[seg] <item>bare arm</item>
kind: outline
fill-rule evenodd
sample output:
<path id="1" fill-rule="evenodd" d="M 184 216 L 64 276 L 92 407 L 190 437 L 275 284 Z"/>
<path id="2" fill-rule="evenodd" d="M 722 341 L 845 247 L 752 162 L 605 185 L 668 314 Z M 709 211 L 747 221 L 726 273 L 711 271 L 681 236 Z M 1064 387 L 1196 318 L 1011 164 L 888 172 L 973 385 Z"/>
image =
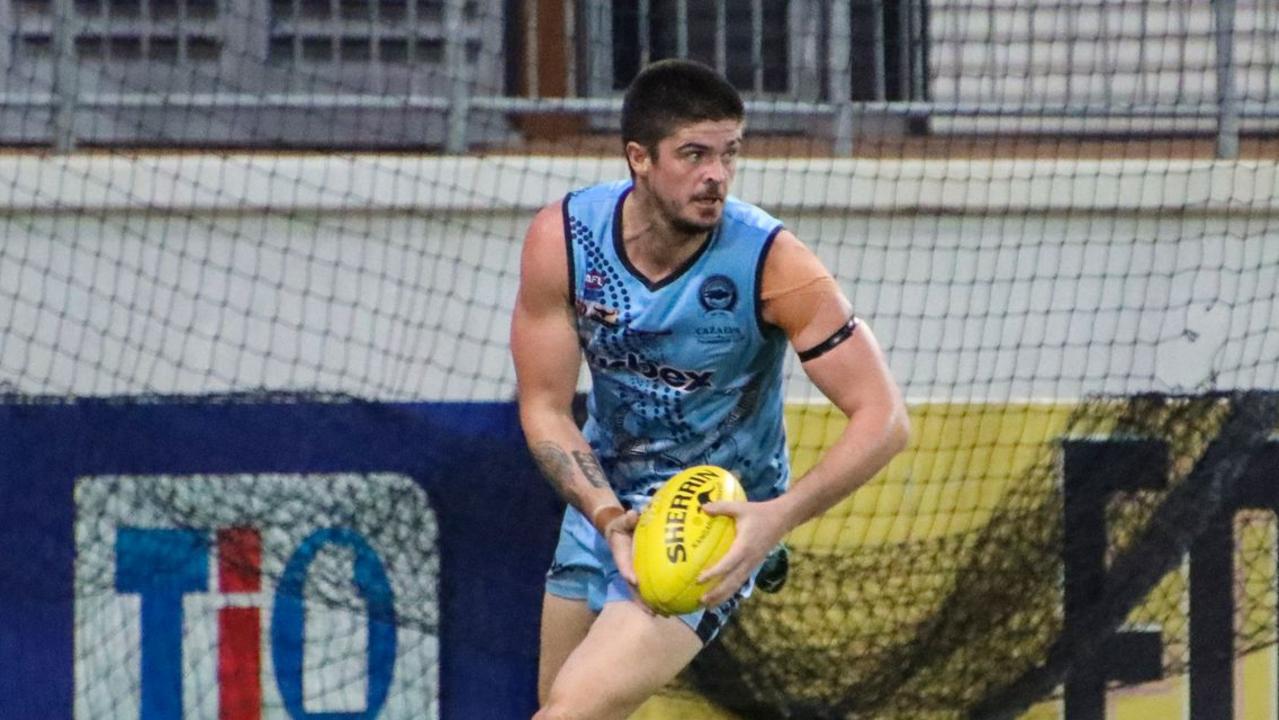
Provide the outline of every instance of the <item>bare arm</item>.
<path id="1" fill-rule="evenodd" d="M 901 392 L 893 379 L 877 341 L 867 322 L 859 318 L 850 336 L 821 355 L 801 365 L 815 385 L 849 420 L 841 435 L 819 460 L 777 503 L 786 521 L 787 530 L 818 516 L 863 485 L 905 447 L 909 434 L 909 422 Z M 799 353 L 820 346 L 852 317 L 851 305 L 833 281 L 813 283 L 811 293 L 801 291 L 782 295 L 766 303 L 765 319 L 783 328 Z M 775 249 L 779 276 L 785 276 L 793 267 L 821 267 L 817 258 L 792 235 L 783 232 Z"/>
<path id="2" fill-rule="evenodd" d="M 813 467 L 783 495 L 767 502 L 708 506 L 708 511 L 732 514 L 737 518 L 739 539 L 721 561 L 703 576 L 724 578 L 706 597 L 707 606 L 726 600 L 746 579 L 777 541 L 793 528 L 825 511 L 863 485 L 905 446 L 909 433 L 909 423 L 901 393 L 891 375 L 874 335 L 864 321 L 859 320 L 851 334 L 802 366 L 817 387 L 849 418 L 841 435 Z M 798 353 L 822 346 L 852 318 L 851 305 L 811 251 L 785 230 L 775 240 L 763 273 L 764 320 L 783 329 Z"/>
<path id="3" fill-rule="evenodd" d="M 529 226 L 522 251 L 519 289 L 512 318 L 510 340 L 517 378 L 520 421 L 530 449 L 539 469 L 566 502 L 580 510 L 606 537 L 615 529 L 626 530 L 635 518 L 623 514 L 622 508 L 590 447 L 574 421 L 571 408 L 581 361 L 573 308 L 569 294 L 568 265 L 560 205 L 555 204 L 540 211 Z M 619 567 L 626 578 L 631 569 Z"/>

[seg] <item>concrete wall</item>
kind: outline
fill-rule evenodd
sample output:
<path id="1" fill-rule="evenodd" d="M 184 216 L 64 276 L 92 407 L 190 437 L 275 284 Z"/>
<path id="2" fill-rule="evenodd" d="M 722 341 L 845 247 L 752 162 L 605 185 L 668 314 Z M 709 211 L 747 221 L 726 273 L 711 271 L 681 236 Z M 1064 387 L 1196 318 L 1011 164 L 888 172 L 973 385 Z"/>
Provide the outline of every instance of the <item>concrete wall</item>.
<path id="1" fill-rule="evenodd" d="M 620 160 L 591 158 L 209 155 L 0 156 L 0 387 L 19 393 L 97 395 L 283 390 L 334 392 L 387 400 L 509 398 L 514 390 L 506 339 L 518 268 L 519 240 L 532 210 L 575 186 L 624 174 Z M 1086 393 L 1279 386 L 1279 165 L 1274 162 L 960 160 L 956 161 L 794 160 L 745 161 L 735 192 L 777 214 L 831 266 L 860 314 L 870 319 L 910 397 L 961 401 L 1077 397 Z M 788 393 L 797 400 L 813 394 L 792 365 Z"/>

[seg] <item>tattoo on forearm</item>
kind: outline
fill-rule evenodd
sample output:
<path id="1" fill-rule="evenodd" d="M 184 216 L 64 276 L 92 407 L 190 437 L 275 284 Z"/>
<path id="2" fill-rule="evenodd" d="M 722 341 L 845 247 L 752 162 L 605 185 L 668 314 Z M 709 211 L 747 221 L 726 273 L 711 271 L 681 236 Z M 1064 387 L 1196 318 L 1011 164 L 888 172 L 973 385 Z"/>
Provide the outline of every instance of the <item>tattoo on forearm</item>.
<path id="1" fill-rule="evenodd" d="M 593 486 L 599 488 L 607 488 L 609 484 L 602 468 L 597 459 L 592 452 L 573 451 L 573 456 L 586 479 Z"/>
<path id="2" fill-rule="evenodd" d="M 555 443 L 548 441 L 541 441 L 530 446 L 531 453 L 541 472 L 565 500 L 571 501 L 575 494 L 571 490 L 572 462 L 567 453 Z"/>

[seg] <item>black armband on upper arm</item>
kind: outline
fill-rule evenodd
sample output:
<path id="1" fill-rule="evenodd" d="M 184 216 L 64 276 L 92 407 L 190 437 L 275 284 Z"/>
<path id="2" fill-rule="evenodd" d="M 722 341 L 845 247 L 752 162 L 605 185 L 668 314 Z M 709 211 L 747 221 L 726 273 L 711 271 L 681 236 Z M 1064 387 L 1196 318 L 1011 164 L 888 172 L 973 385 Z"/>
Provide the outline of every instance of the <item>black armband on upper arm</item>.
<path id="1" fill-rule="evenodd" d="M 847 322 L 826 339 L 812 348 L 797 353 L 801 362 L 807 362 L 822 356 L 836 347 L 853 335 L 859 320 L 854 316 L 849 318 Z"/>

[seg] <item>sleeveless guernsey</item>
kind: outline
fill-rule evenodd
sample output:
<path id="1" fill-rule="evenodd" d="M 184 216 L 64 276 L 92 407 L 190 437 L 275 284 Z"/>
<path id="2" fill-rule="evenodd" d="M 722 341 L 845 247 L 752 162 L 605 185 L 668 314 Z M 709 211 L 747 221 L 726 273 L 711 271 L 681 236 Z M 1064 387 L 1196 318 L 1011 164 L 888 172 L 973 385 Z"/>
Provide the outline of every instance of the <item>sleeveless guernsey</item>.
<path id="1" fill-rule="evenodd" d="M 641 507 L 668 477 L 690 466 L 707 463 L 725 467 L 738 476 L 751 500 L 776 497 L 788 487 L 789 467 L 783 429 L 782 364 L 787 343 L 783 331 L 761 321 L 759 287 L 765 255 L 782 224 L 760 209 L 729 197 L 721 221 L 704 244 L 685 264 L 663 279 L 649 281 L 630 264 L 621 240 L 621 209 L 632 182 L 623 181 L 589 187 L 569 194 L 563 204 L 572 298 L 575 304 L 579 341 L 592 377 L 585 434 L 621 501 L 630 507 Z"/>

